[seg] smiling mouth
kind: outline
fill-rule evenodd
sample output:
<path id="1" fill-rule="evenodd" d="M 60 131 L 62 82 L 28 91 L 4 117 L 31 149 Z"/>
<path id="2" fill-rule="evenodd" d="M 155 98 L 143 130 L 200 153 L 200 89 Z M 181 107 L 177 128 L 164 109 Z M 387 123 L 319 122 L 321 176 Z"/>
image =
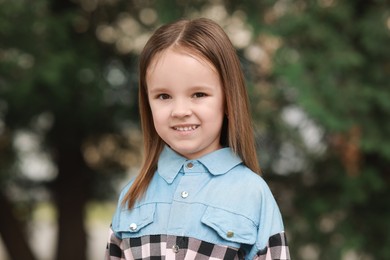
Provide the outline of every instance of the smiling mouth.
<path id="1" fill-rule="evenodd" d="M 190 126 L 179 126 L 173 127 L 174 130 L 181 131 L 191 131 L 196 129 L 200 126 L 198 125 L 192 125 Z"/>

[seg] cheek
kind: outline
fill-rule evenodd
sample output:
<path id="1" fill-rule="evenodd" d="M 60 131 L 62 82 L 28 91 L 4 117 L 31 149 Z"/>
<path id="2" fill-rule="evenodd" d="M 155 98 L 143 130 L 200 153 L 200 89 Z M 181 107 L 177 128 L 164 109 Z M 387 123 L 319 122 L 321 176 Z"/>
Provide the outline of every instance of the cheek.
<path id="1" fill-rule="evenodd" d="M 152 117 L 155 127 L 156 128 L 157 128 L 161 125 L 167 122 L 167 118 L 168 119 L 166 115 L 166 111 L 160 107 L 156 107 L 152 105 L 151 104 L 151 109 Z"/>
<path id="2" fill-rule="evenodd" d="M 159 110 L 154 101 L 149 100 L 149 105 L 152 117 L 153 117 L 153 120 L 157 115 Z"/>
<path id="3" fill-rule="evenodd" d="M 225 117 L 224 116 L 227 112 L 226 104 L 224 100 L 221 100 L 218 105 L 216 110 L 217 112 L 215 113 L 218 113 L 221 117 Z"/>

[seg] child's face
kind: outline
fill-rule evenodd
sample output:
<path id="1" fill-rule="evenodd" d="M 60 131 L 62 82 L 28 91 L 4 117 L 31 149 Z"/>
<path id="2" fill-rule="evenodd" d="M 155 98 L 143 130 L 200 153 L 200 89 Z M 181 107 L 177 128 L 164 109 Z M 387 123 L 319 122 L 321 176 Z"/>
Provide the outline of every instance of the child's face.
<path id="1" fill-rule="evenodd" d="M 224 114 L 224 96 L 220 80 L 218 74 L 211 64 L 195 56 L 189 54 L 168 49 L 153 59 L 148 69 L 146 80 L 148 88 L 148 97 L 152 113 L 155 128 L 160 137 L 174 150 L 178 153 L 189 159 L 195 159 L 220 148 L 220 138 L 222 125 Z"/>

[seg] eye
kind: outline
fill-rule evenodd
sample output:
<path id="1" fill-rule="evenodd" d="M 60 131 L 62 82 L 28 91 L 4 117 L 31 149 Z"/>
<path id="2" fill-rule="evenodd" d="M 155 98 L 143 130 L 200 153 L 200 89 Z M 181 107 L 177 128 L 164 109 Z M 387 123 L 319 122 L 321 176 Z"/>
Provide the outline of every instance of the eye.
<path id="1" fill-rule="evenodd" d="M 165 93 L 157 95 L 157 99 L 164 100 L 168 99 L 171 97 L 167 94 L 163 94 Z"/>
<path id="2" fill-rule="evenodd" d="M 208 96 L 207 95 L 207 94 L 202 92 L 198 92 L 194 94 L 193 95 L 194 98 L 200 98 Z"/>

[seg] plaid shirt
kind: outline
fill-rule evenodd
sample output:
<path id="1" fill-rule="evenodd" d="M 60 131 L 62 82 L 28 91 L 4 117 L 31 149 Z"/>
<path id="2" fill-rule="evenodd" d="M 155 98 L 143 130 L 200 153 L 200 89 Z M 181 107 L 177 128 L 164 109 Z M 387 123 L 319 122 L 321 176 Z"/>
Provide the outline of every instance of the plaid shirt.
<path id="1" fill-rule="evenodd" d="M 224 259 L 228 260 L 232 259 L 245 259 L 245 252 L 241 249 L 221 245 L 217 245 L 193 238 L 167 235 L 153 235 L 136 238 L 127 238 L 122 240 L 116 237 L 111 228 L 106 250 L 105 260 L 117 260 L 166 259 L 200 259 Z M 279 233 L 271 237 L 267 247 L 257 253 L 254 260 L 269 260 L 273 259 L 284 260 L 289 260 L 290 256 L 285 233 Z"/>

